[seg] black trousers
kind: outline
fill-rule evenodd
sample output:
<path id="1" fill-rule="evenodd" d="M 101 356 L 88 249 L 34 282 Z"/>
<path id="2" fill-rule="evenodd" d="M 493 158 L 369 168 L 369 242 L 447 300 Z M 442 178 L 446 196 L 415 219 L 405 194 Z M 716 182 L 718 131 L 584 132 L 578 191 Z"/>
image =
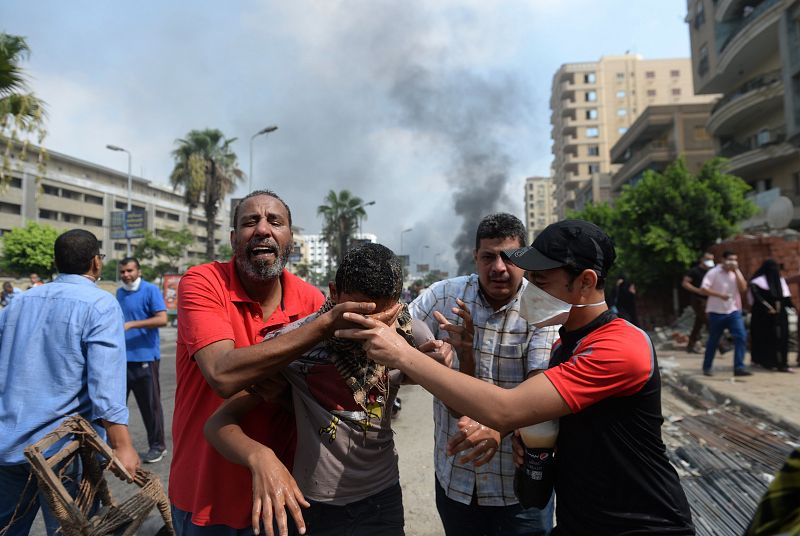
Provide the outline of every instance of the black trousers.
<path id="1" fill-rule="evenodd" d="M 163 412 L 160 395 L 159 368 L 159 360 L 143 362 L 127 362 L 127 386 L 126 401 L 132 391 L 139 407 L 147 434 L 150 449 L 166 450 Z"/>

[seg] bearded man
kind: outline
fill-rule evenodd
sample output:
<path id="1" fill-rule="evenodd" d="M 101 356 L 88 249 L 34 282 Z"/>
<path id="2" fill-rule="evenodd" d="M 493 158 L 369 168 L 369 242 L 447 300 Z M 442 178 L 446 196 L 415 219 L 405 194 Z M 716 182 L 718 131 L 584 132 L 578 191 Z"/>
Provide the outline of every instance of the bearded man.
<path id="1" fill-rule="evenodd" d="M 170 474 L 169 491 L 176 531 L 180 535 L 251 535 L 250 520 L 252 497 L 250 474 L 246 468 L 226 461 L 204 438 L 203 428 L 208 417 L 229 397 L 247 387 L 267 380 L 345 323 L 341 319 L 344 312 L 371 313 L 375 303 L 342 303 L 295 330 L 264 341 L 264 335 L 318 311 L 325 300 L 320 291 L 284 269 L 293 245 L 291 212 L 286 203 L 273 191 L 261 190 L 250 193 L 236 206 L 230 239 L 234 257 L 228 262 L 213 262 L 190 268 L 182 278 L 179 287 L 176 369 L 177 381 L 173 422 L 173 457 Z M 249 436 L 272 449 L 286 467 L 292 467 L 296 436 L 294 417 L 279 404 L 265 402 L 242 419 L 242 427 Z M 385 313 L 389 319 L 396 313 L 395 309 Z"/>

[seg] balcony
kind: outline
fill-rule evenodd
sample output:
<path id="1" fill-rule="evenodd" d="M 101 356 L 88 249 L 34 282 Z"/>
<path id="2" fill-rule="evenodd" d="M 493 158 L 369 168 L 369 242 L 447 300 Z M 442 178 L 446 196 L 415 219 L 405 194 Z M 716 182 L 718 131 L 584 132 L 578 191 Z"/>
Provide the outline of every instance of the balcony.
<path id="1" fill-rule="evenodd" d="M 771 111 L 778 109 L 783 105 L 783 99 L 784 91 L 781 70 L 775 70 L 752 79 L 718 101 L 713 108 L 707 126 L 709 132 L 718 137 L 734 134 L 743 125 L 751 124 Z"/>
<path id="2" fill-rule="evenodd" d="M 781 0 L 765 0 L 741 18 L 726 22 L 718 23 L 715 28 L 716 42 L 718 54 L 718 71 L 724 71 L 729 65 L 736 64 L 738 69 L 742 63 L 752 68 L 763 60 L 765 51 L 776 49 L 778 23 L 781 17 L 783 8 Z"/>
<path id="3" fill-rule="evenodd" d="M 732 140 L 722 145 L 719 155 L 730 159 L 727 168 L 728 172 L 745 176 L 750 172 L 762 169 L 765 164 L 775 164 L 788 159 L 797 158 L 797 148 L 787 142 L 784 129 L 765 129 L 745 141 Z"/>
<path id="4" fill-rule="evenodd" d="M 620 191 L 623 185 L 630 183 L 633 179 L 647 169 L 663 170 L 678 157 L 674 144 L 656 140 L 643 146 L 630 155 L 612 177 L 612 191 Z"/>

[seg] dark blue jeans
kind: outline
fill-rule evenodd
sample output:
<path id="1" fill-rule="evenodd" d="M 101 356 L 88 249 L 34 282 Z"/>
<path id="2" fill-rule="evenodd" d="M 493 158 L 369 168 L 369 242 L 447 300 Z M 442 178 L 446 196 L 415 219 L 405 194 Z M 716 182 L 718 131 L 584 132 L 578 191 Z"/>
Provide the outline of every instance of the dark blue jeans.
<path id="1" fill-rule="evenodd" d="M 60 526 L 43 496 L 38 492 L 38 483 L 36 477 L 31 473 L 29 463 L 14 465 L 0 466 L 0 532 L 14 519 L 14 523 L 10 527 L 5 536 L 27 536 L 41 506 L 47 534 L 52 536 Z M 71 496 L 75 497 L 82 472 L 82 466 L 80 459 L 75 457 L 63 474 L 62 483 Z M 56 468 L 57 475 L 61 468 Z"/>
<path id="2" fill-rule="evenodd" d="M 735 347 L 734 354 L 734 370 L 745 368 L 744 358 L 746 350 L 746 340 L 747 336 L 742 316 L 740 311 L 735 311 L 728 314 L 712 313 L 708 313 L 708 319 L 709 335 L 706 347 L 703 365 L 703 370 L 709 372 L 711 371 L 715 354 L 721 337 L 725 329 L 728 329 L 734 340 Z"/>
<path id="3" fill-rule="evenodd" d="M 447 536 L 505 536 L 509 535 L 546 536 L 552 531 L 553 508 L 553 497 L 544 509 L 540 510 L 532 508 L 526 509 L 519 504 L 508 506 L 494 506 L 468 505 L 449 499 L 437 479 L 436 484 L 436 505 Z"/>
<path id="4" fill-rule="evenodd" d="M 401 487 L 398 483 L 390 487 L 362 500 L 342 506 L 335 506 L 320 502 L 310 501 L 311 507 L 302 511 L 306 525 L 306 535 L 314 536 L 404 536 L 404 516 Z"/>

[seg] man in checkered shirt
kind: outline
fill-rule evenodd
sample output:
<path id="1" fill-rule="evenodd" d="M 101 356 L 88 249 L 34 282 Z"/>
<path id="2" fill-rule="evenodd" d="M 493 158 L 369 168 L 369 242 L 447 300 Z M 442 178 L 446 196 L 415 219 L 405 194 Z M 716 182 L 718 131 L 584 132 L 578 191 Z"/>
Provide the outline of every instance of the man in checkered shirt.
<path id="1" fill-rule="evenodd" d="M 526 233 L 523 223 L 511 214 L 486 215 L 478 225 L 474 255 L 477 273 L 438 282 L 422 293 L 410 306 L 411 314 L 428 325 L 437 339 L 449 340 L 458 353 L 451 366 L 483 380 L 507 388 L 514 387 L 531 375 L 546 369 L 559 326 L 536 328 L 519 316 L 519 298 L 527 283 L 523 270 L 503 260 L 501 251 L 525 247 Z M 511 435 L 501 438 L 498 433 L 465 416 L 455 415 L 439 399 L 434 399 L 436 492 L 437 508 L 447 535 L 547 535 L 552 527 L 552 498 L 545 510 L 523 509 L 512 490 L 515 468 L 512 458 Z"/>

